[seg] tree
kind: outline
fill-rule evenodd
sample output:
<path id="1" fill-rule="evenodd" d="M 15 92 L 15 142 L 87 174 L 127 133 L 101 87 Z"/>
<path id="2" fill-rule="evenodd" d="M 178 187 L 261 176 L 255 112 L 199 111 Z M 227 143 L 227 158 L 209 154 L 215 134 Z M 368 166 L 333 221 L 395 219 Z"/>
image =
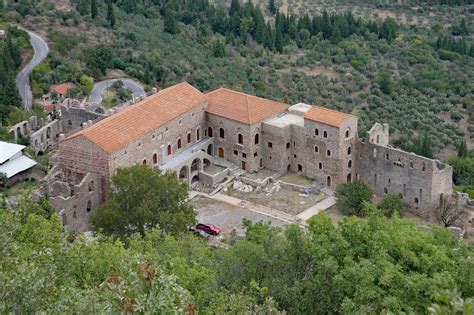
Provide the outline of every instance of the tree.
<path id="1" fill-rule="evenodd" d="M 439 207 L 435 211 L 435 217 L 437 221 L 447 227 L 455 225 L 462 226 L 467 218 L 467 213 L 463 205 L 460 201 L 459 193 L 451 196 L 440 196 L 440 203 Z"/>
<path id="2" fill-rule="evenodd" d="M 224 44 L 219 40 L 215 40 L 212 46 L 213 57 L 220 58 L 225 57 L 226 54 Z"/>
<path id="3" fill-rule="evenodd" d="M 165 3 L 164 8 L 164 31 L 169 33 L 172 34 L 176 34 L 180 31 L 178 23 L 176 17 L 176 3 L 173 1 L 169 1 Z"/>
<path id="4" fill-rule="evenodd" d="M 97 17 L 98 13 L 98 9 L 96 0 L 91 0 L 91 18 L 94 19 Z"/>
<path id="5" fill-rule="evenodd" d="M 275 14 L 277 12 L 277 8 L 275 2 L 275 0 L 269 0 L 268 3 L 268 9 L 271 14 Z"/>
<path id="6" fill-rule="evenodd" d="M 459 158 L 463 158 L 467 156 L 468 154 L 468 152 L 466 142 L 464 138 L 460 143 L 458 147 L 458 151 L 457 155 Z"/>
<path id="7" fill-rule="evenodd" d="M 386 94 L 390 94 L 392 91 L 393 87 L 393 83 L 392 81 L 390 72 L 388 70 L 384 70 L 379 72 L 377 82 L 380 86 L 381 91 Z"/>
<path id="8" fill-rule="evenodd" d="M 94 86 L 94 79 L 86 75 L 82 75 L 80 78 L 79 82 L 82 93 L 86 94 L 87 95 L 91 92 Z"/>
<path id="9" fill-rule="evenodd" d="M 344 214 L 349 215 L 353 215 L 362 216 L 362 211 L 363 202 L 371 200 L 373 193 L 371 189 L 364 183 L 360 181 L 356 181 L 349 183 L 341 184 L 336 187 L 336 192 L 337 206 Z"/>
<path id="10" fill-rule="evenodd" d="M 107 3 L 107 20 L 112 28 L 114 28 L 115 24 L 116 24 L 116 20 L 115 15 L 114 8 L 111 0 L 108 0 Z"/>
<path id="11" fill-rule="evenodd" d="M 377 205 L 378 209 L 382 211 L 386 216 L 390 217 L 394 215 L 395 213 L 402 214 L 403 214 L 405 208 L 402 201 L 400 197 L 396 195 L 388 195 L 384 196 L 382 201 Z"/>
<path id="12" fill-rule="evenodd" d="M 380 32 L 379 37 L 387 40 L 387 42 L 391 43 L 395 38 L 397 34 L 398 25 L 396 21 L 392 18 L 391 17 L 387 17 L 384 21 L 381 28 Z"/>
<path id="13" fill-rule="evenodd" d="M 143 237 L 146 231 L 158 225 L 164 232 L 176 235 L 185 232 L 188 226 L 195 222 L 195 212 L 187 200 L 188 196 L 187 186 L 179 181 L 174 173 L 170 172 L 163 173 L 157 168 L 152 168 L 145 166 L 139 165 L 118 170 L 116 175 L 112 178 L 108 202 L 101 205 L 93 216 L 91 221 L 96 230 L 102 230 L 108 235 L 112 235 L 124 238 L 138 231 Z"/>
<path id="14" fill-rule="evenodd" d="M 421 146 L 421 150 L 420 154 L 428 158 L 433 158 L 432 148 L 431 139 L 428 134 L 429 133 L 425 132 L 424 135 Z"/>

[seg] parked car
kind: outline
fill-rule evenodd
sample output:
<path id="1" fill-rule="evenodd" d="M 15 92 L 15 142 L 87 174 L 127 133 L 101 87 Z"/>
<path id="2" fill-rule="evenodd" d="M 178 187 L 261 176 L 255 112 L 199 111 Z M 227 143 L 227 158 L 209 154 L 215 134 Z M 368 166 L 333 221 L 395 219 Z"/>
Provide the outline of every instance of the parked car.
<path id="1" fill-rule="evenodd" d="M 200 223 L 196 225 L 195 229 L 203 231 L 211 235 L 219 235 L 221 231 L 221 230 L 214 225 L 209 223 L 207 224 Z"/>

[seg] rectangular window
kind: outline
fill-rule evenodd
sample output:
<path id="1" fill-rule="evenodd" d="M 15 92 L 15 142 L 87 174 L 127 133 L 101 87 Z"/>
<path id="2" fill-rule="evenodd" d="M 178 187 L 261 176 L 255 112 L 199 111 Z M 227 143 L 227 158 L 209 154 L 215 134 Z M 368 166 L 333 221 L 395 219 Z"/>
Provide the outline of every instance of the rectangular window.
<path id="1" fill-rule="evenodd" d="M 246 156 L 246 153 L 242 153 L 242 157 L 245 158 L 246 158 L 247 154 Z"/>
<path id="2" fill-rule="evenodd" d="M 234 155 L 238 155 L 238 151 L 236 150 L 234 150 L 233 153 Z"/>
<path id="3" fill-rule="evenodd" d="M 272 142 L 268 142 L 268 148 L 272 148 L 273 146 Z"/>

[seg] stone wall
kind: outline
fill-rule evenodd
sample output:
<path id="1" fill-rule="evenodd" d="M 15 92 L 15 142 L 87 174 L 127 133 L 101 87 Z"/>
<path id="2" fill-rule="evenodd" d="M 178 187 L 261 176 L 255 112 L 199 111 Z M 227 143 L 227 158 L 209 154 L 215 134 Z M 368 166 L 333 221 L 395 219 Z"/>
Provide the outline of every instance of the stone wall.
<path id="1" fill-rule="evenodd" d="M 379 144 L 376 143 L 377 139 L 376 135 L 382 130 L 382 126 L 378 126 L 374 129 L 375 133 L 369 132 L 366 140 L 357 145 L 358 158 L 357 171 L 359 178 L 373 189 L 376 194 L 381 195 L 391 194 L 398 195 L 402 198 L 403 202 L 413 208 L 415 213 L 429 220 L 432 215 L 432 210 L 438 206 L 441 194 L 447 195 L 452 193 L 452 168 L 436 160 L 430 159 L 400 150 L 383 144 L 389 142 L 384 140 L 386 138 L 379 135 Z M 388 125 L 384 126 L 388 131 Z"/>
<path id="2" fill-rule="evenodd" d="M 261 148 L 262 139 L 261 124 L 257 123 L 252 125 L 245 124 L 240 122 L 211 114 L 208 113 L 206 121 L 206 135 L 209 136 L 212 128 L 212 135 L 215 140 L 214 155 L 223 157 L 243 169 L 250 171 L 255 171 L 259 169 L 263 166 L 263 159 L 261 165 L 262 153 L 262 146 Z M 239 134 L 242 135 L 242 144 L 239 143 Z M 223 132 L 223 138 L 221 132 L 221 128 Z"/>
<path id="3" fill-rule="evenodd" d="M 99 113 L 91 111 L 88 111 L 82 108 L 78 107 L 73 107 L 61 106 L 61 115 L 62 129 L 64 133 L 69 133 L 75 130 L 79 130 L 84 122 L 93 121 L 100 118 L 105 118 L 106 114 Z"/>
<path id="4" fill-rule="evenodd" d="M 261 144 L 261 148 L 263 157 L 263 161 L 265 168 L 275 171 L 281 174 L 285 173 L 288 171 L 292 170 L 290 157 L 292 156 L 293 152 L 291 148 L 292 134 L 292 125 L 288 125 L 284 127 L 279 127 L 264 123 L 262 125 L 262 130 L 263 140 Z"/>

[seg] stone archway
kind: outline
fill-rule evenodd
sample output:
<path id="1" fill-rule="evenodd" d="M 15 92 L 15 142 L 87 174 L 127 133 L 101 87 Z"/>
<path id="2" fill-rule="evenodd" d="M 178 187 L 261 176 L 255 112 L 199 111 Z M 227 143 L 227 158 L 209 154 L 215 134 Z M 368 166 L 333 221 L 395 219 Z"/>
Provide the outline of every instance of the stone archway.
<path id="1" fill-rule="evenodd" d="M 198 182 L 199 180 L 199 176 L 197 173 L 196 175 L 192 177 L 191 181 L 191 185 L 192 185 Z"/>
<path id="2" fill-rule="evenodd" d="M 193 160 L 191 164 L 191 172 L 200 171 L 201 169 L 201 160 L 198 158 L 197 158 Z"/>
<path id="3" fill-rule="evenodd" d="M 207 154 L 212 155 L 213 155 L 213 144 L 209 144 L 207 148 Z"/>
<path id="4" fill-rule="evenodd" d="M 188 166 L 184 165 L 186 166 L 181 167 L 181 168 L 178 175 L 178 179 L 186 182 L 187 184 L 188 182 L 189 174 L 189 170 Z"/>

